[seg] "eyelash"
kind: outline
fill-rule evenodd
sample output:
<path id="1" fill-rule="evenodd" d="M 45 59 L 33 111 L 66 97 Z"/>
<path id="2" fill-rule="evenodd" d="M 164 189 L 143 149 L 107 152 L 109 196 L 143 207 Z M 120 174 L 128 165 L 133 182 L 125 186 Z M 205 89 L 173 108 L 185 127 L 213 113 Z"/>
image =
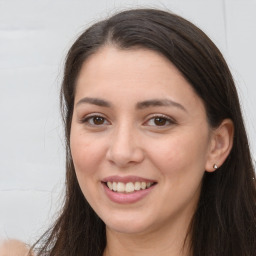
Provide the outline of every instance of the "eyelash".
<path id="1" fill-rule="evenodd" d="M 161 127 L 165 127 L 169 126 L 173 124 L 176 124 L 176 121 L 169 117 L 165 115 L 159 114 L 157 114 L 153 116 L 148 119 L 144 124 L 149 123 L 151 121 L 155 122 L 154 123 L 153 125 L 148 125 L 150 126 Z M 163 125 L 158 125 L 155 123 L 157 119 L 161 119 L 161 121 L 164 121 Z M 169 124 L 166 124 L 167 123 Z"/>
<path id="2" fill-rule="evenodd" d="M 142 124 L 148 126 L 160 127 L 164 127 L 169 126 L 173 124 L 176 124 L 176 121 L 169 117 L 165 115 L 159 114 L 155 114 L 155 115 L 150 117 L 147 121 Z M 99 126 L 109 125 L 110 123 L 105 117 L 99 114 L 93 114 L 88 116 L 87 116 L 80 121 L 81 123 L 85 123 L 89 125 L 90 126 L 101 127 Z M 104 122 L 100 124 L 95 124 L 96 118 L 102 119 L 100 120 Z M 156 119 L 161 119 L 157 121 L 163 122 L 164 123 L 157 125 L 155 122 L 158 120 Z M 153 121 L 155 123 L 153 124 L 148 124 Z M 93 123 L 90 122 L 92 121 Z"/>
<path id="3" fill-rule="evenodd" d="M 87 116 L 81 120 L 81 123 L 86 123 L 90 126 L 101 126 L 105 125 L 105 122 L 109 123 L 107 125 L 111 124 L 107 121 L 107 119 L 106 118 L 99 114 L 93 114 L 88 116 Z M 103 120 L 103 124 L 100 124 L 90 123 L 90 121 L 94 122 L 96 118 L 99 118 Z"/>

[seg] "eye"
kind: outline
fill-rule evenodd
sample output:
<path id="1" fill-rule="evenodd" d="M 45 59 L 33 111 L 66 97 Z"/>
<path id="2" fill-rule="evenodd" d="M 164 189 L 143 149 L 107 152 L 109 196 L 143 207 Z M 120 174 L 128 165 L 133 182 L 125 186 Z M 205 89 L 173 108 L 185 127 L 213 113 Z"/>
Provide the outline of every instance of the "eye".
<path id="1" fill-rule="evenodd" d="M 86 123 L 91 126 L 99 126 L 108 125 L 110 124 L 105 117 L 98 115 L 91 115 L 86 117 L 82 120 L 81 121 L 82 123 Z"/>
<path id="2" fill-rule="evenodd" d="M 175 124 L 175 121 L 168 117 L 163 115 L 157 115 L 149 119 L 148 120 L 145 124 L 149 126 L 153 126 L 164 127 L 168 126 L 172 124 Z"/>

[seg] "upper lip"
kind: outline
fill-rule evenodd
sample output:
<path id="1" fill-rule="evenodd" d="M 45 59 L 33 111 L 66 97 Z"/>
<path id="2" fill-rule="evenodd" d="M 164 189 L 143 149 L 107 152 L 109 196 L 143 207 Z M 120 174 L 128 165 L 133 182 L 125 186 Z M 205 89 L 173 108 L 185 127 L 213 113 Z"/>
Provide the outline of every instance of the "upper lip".
<path id="1" fill-rule="evenodd" d="M 151 182 L 155 183 L 156 181 L 154 180 L 141 177 L 137 176 L 121 176 L 116 175 L 112 176 L 109 176 L 103 179 L 102 182 L 120 182 L 124 183 L 133 182 Z"/>

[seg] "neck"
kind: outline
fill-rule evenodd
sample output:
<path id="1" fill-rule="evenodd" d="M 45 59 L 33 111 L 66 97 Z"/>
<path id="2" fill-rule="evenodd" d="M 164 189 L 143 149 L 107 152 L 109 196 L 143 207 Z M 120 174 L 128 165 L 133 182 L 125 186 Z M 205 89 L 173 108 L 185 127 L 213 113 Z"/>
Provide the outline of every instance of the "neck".
<path id="1" fill-rule="evenodd" d="M 172 228 L 167 226 L 165 229 L 161 228 L 161 230 L 151 230 L 150 232 L 137 234 L 132 234 L 120 233 L 107 228 L 107 245 L 103 256 L 120 256 L 118 255 L 127 256 L 154 256 L 157 254 L 163 256 L 189 256 L 189 242 L 190 238 L 187 234 L 188 226 L 190 225 L 186 225 L 186 228 L 182 228 L 178 225 L 174 224 Z"/>

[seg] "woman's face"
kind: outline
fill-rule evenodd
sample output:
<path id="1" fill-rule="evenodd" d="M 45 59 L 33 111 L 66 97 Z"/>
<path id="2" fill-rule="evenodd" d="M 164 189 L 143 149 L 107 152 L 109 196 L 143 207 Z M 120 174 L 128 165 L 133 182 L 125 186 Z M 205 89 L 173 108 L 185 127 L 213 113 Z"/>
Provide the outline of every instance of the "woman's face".
<path id="1" fill-rule="evenodd" d="M 105 223 L 108 229 L 126 233 L 138 233 L 149 232 L 160 228 L 189 222 L 197 204 L 200 192 L 202 178 L 204 174 L 211 145 L 211 130 L 207 122 L 205 109 L 203 103 L 173 64 L 156 52 L 144 49 L 120 50 L 111 46 L 107 46 L 88 58 L 83 65 L 77 83 L 74 108 L 71 130 L 71 150 L 78 182 L 85 197 L 95 211 Z"/>

